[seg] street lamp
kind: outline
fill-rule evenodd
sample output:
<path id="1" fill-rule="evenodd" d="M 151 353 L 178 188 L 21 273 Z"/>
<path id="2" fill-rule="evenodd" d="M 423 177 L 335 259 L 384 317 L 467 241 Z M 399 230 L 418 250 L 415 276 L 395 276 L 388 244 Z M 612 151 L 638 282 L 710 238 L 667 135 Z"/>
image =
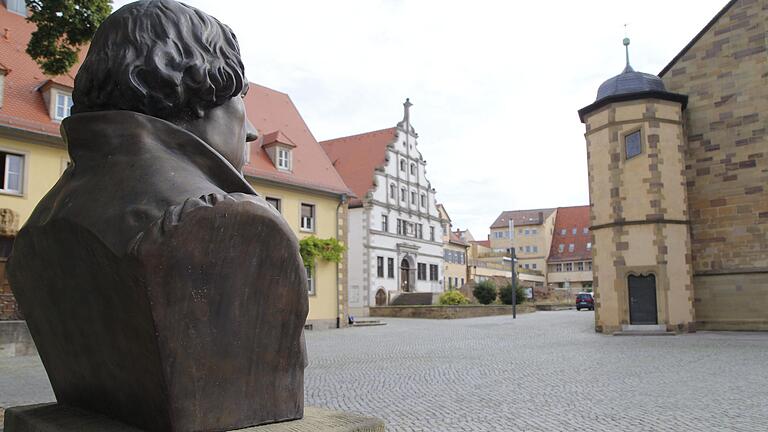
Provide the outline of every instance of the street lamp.
<path id="1" fill-rule="evenodd" d="M 515 264 L 516 260 L 515 253 L 515 249 L 513 243 L 514 225 L 514 221 L 510 216 L 509 221 L 509 231 L 510 249 L 511 277 L 512 296 L 513 306 L 513 319 L 516 319 L 516 306 L 517 300 L 516 291 Z"/>

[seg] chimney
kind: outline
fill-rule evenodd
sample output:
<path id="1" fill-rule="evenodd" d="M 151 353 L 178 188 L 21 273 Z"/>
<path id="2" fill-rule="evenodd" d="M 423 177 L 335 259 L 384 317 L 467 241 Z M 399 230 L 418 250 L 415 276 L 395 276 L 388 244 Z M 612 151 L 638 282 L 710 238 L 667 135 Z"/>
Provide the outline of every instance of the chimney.
<path id="1" fill-rule="evenodd" d="M 543 212 L 539 211 L 538 214 L 539 224 L 543 224 L 544 216 L 543 217 Z"/>

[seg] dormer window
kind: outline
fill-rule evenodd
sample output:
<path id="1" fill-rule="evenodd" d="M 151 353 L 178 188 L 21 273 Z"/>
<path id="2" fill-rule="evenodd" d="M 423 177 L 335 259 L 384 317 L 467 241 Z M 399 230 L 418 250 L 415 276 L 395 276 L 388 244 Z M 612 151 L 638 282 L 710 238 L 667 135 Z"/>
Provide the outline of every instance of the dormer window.
<path id="1" fill-rule="evenodd" d="M 48 108 L 49 116 L 53 121 L 60 122 L 64 119 L 70 116 L 73 103 L 72 92 L 73 88 L 60 77 L 47 80 L 39 89 Z"/>
<path id="2" fill-rule="evenodd" d="M 292 158 L 293 154 L 293 150 L 296 146 L 291 140 L 280 131 L 275 131 L 264 135 L 262 146 L 275 166 L 280 171 L 292 171 L 293 167 Z"/>
<path id="3" fill-rule="evenodd" d="M 60 121 L 67 117 L 71 115 L 71 108 L 73 104 L 72 96 L 69 94 L 57 91 L 56 90 L 56 95 L 54 113 L 54 120 Z"/>
<path id="4" fill-rule="evenodd" d="M 277 166 L 279 169 L 290 170 L 290 157 L 291 155 L 289 150 L 284 148 L 277 148 Z"/>

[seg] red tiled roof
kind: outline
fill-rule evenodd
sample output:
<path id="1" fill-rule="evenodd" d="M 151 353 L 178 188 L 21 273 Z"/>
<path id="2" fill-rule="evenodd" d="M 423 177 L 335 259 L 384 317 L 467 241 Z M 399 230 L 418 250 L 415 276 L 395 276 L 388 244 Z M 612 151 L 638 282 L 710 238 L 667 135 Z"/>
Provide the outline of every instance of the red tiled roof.
<path id="1" fill-rule="evenodd" d="M 396 140 L 396 128 L 388 128 L 381 130 L 324 141 L 320 143 L 332 161 L 336 169 L 353 192 L 358 197 L 350 200 L 350 206 L 361 206 L 361 199 L 373 188 L 374 172 L 377 167 L 384 166 L 387 146 Z"/>
<path id="2" fill-rule="evenodd" d="M 474 241 L 470 241 L 470 243 L 478 244 L 479 245 L 487 248 L 491 248 L 490 241 L 491 240 L 476 240 Z"/>
<path id="3" fill-rule="evenodd" d="M 0 125 L 51 136 L 60 136 L 59 129 L 60 123 L 52 120 L 39 89 L 50 80 L 54 83 L 71 88 L 73 84 L 73 78 L 80 66 L 79 61 L 67 75 L 51 77 L 44 74 L 37 64 L 25 51 L 32 34 L 35 30 L 34 24 L 30 23 L 22 16 L 8 11 L 4 4 L 0 8 L 0 32 L 0 59 L 2 59 L 2 67 L 9 71 L 5 78 L 3 103 L 0 109 Z M 81 60 L 85 56 L 86 48 L 81 53 Z"/>
<path id="4" fill-rule="evenodd" d="M 281 144 L 290 147 L 297 147 L 294 143 L 280 131 L 276 131 L 269 133 L 263 135 L 262 142 L 263 142 L 262 147 L 266 147 L 273 144 Z"/>
<path id="5" fill-rule="evenodd" d="M 492 224 L 490 228 L 508 228 L 509 219 L 512 218 L 515 226 L 538 225 L 544 222 L 542 221 L 550 216 L 555 209 L 553 208 L 548 208 L 544 209 L 521 210 L 513 211 L 503 211 Z"/>
<path id="6" fill-rule="evenodd" d="M 244 175 L 339 194 L 350 194 L 349 190 L 324 151 L 311 132 L 288 95 L 251 82 L 249 90 L 244 100 L 248 118 L 263 136 L 251 146 L 250 161 L 244 169 Z M 272 162 L 262 145 L 265 140 L 284 140 L 296 146 L 292 151 L 292 172 L 279 171 Z"/>
<path id="7" fill-rule="evenodd" d="M 592 254 L 591 249 L 587 249 L 587 243 L 591 242 L 591 234 L 588 229 L 590 226 L 590 206 L 565 207 L 557 208 L 557 213 L 549 257 L 547 261 L 554 262 L 561 261 L 592 260 Z M 569 251 L 570 243 L 574 245 L 573 253 Z M 563 252 L 559 251 L 559 244 L 563 245 Z M 573 234 L 573 228 L 576 228 L 576 234 Z M 583 231 L 587 229 L 586 235 Z"/>

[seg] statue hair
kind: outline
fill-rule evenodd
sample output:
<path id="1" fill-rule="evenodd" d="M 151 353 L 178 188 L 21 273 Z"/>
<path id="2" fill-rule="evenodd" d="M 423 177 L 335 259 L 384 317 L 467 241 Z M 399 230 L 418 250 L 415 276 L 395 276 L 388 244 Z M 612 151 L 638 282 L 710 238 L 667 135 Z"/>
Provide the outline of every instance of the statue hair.
<path id="1" fill-rule="evenodd" d="M 241 94 L 246 84 L 244 70 L 236 37 L 230 28 L 200 10 L 174 0 L 145 0 L 128 4 L 110 15 L 97 30 L 85 59 L 75 79 L 72 114 L 108 110 L 125 110 L 138 112 L 170 121 L 186 121 L 202 117 L 205 111 L 220 105 Z"/>

